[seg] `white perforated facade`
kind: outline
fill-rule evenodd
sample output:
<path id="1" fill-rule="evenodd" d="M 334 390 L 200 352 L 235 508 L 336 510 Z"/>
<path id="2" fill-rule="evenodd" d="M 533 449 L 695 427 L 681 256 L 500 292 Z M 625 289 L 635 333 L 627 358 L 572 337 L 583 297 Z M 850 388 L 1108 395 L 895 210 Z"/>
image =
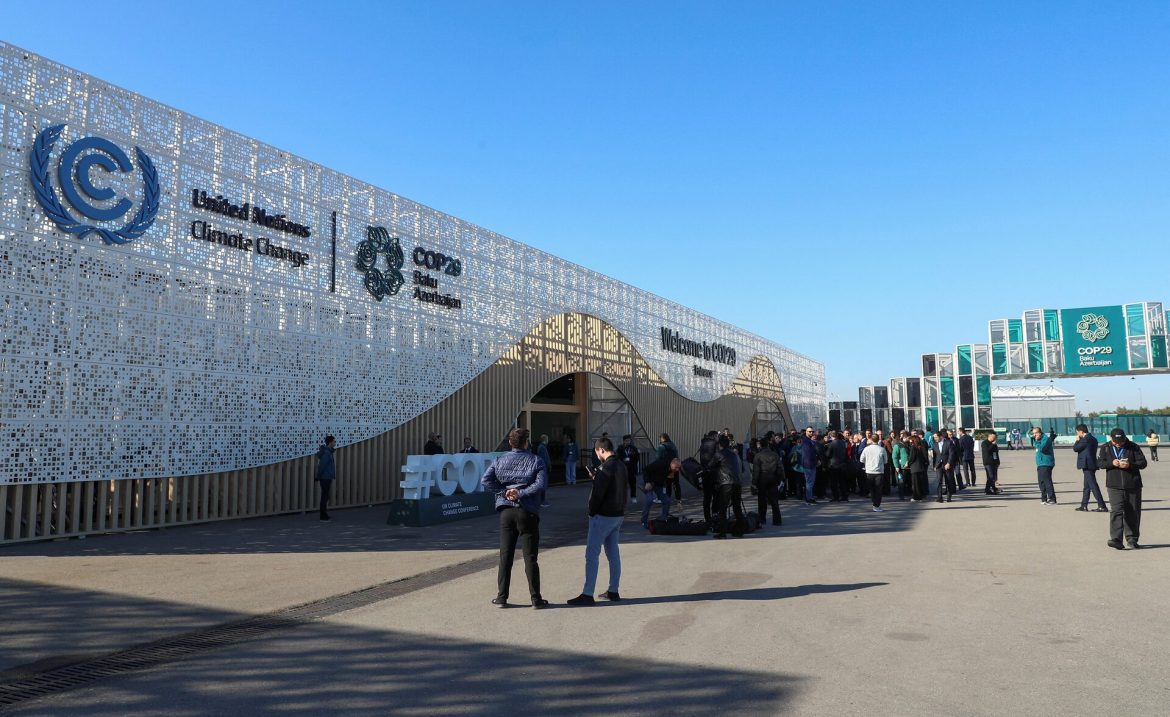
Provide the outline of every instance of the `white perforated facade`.
<path id="1" fill-rule="evenodd" d="M 333 432 L 343 446 L 390 430 L 440 402 L 480 373 L 546 318 L 570 310 L 595 315 L 617 328 L 671 387 L 694 401 L 709 401 L 725 393 L 737 373 L 756 354 L 768 358 L 777 369 L 796 423 L 823 422 L 824 372 L 820 363 L 713 318 L 8 45 L 0 44 L 0 451 L 0 483 L 180 476 L 265 465 L 312 453 L 324 432 Z M 34 193 L 33 146 L 47 127 L 66 125 L 51 150 L 48 183 L 67 209 L 57 169 L 64 148 L 84 137 L 104 137 L 132 157 L 138 146 L 157 171 L 158 211 L 148 230 L 125 244 L 105 244 L 97 234 L 71 235 L 50 219 Z M 355 264 L 357 247 L 372 236 L 370 227 L 381 227 L 401 242 L 405 286 L 376 301 Z M 277 214 L 308 228 L 309 237 L 196 206 L 195 190 Z M 730 346 L 738 357 L 734 366 L 665 351 L 659 331 L 665 325 L 685 338 Z M 148 202 L 143 166 L 138 161 L 131 172 L 90 171 L 94 182 L 139 207 Z M 414 265 L 415 246 L 460 260 L 458 277 Z M 420 287 L 424 297 L 453 297 L 460 308 L 413 298 L 415 268 L 435 279 L 438 287 Z M 93 225 L 113 231 L 127 223 L 124 218 Z M 237 248 L 225 235 L 252 241 L 251 248 Z M 285 251 L 256 251 L 261 238 Z M 709 377 L 695 375 L 696 363 L 714 373 Z M 223 232 L 220 242 L 206 239 L 213 230 Z M 298 267 L 295 252 L 309 257 Z"/>

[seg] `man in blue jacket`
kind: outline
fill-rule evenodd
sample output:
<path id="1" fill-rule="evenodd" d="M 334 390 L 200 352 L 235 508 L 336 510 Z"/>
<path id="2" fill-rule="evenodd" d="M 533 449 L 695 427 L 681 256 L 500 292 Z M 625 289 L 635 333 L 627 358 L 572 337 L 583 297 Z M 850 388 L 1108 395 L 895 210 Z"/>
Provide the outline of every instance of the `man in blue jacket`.
<path id="1" fill-rule="evenodd" d="M 1035 450 L 1035 458 L 1039 486 L 1043 505 L 1056 505 L 1056 499 L 1052 475 L 1055 463 L 1053 443 L 1051 438 L 1043 433 L 1040 427 L 1034 426 L 1031 430 L 1032 444 Z"/>
<path id="2" fill-rule="evenodd" d="M 800 453 L 800 466 L 803 470 L 805 481 L 805 501 L 808 505 L 817 503 L 813 495 L 816 478 L 819 454 L 819 449 L 814 439 L 816 435 L 815 430 L 810 426 L 805 429 L 799 445 Z"/>
<path id="3" fill-rule="evenodd" d="M 548 485 L 548 472 L 545 462 L 529 450 L 529 430 L 516 428 L 508 434 L 509 452 L 500 457 L 487 468 L 481 480 L 485 490 L 496 494 L 495 506 L 500 518 L 500 560 L 498 572 L 498 592 L 491 604 L 503 607 L 507 605 L 510 586 L 510 578 L 518 539 L 523 538 L 523 556 L 533 609 L 545 608 L 549 603 L 541 597 L 538 558 L 539 536 L 539 512 L 542 495 Z"/>
<path id="4" fill-rule="evenodd" d="M 1095 476 L 1096 472 L 1099 468 L 1097 464 L 1098 441 L 1089 431 L 1086 425 L 1080 424 L 1075 427 L 1077 438 L 1073 448 L 1077 455 L 1077 467 L 1083 471 L 1083 492 L 1081 504 L 1076 510 L 1086 512 L 1089 499 L 1091 493 L 1096 500 L 1098 505 L 1094 512 L 1108 512 L 1099 486 Z"/>

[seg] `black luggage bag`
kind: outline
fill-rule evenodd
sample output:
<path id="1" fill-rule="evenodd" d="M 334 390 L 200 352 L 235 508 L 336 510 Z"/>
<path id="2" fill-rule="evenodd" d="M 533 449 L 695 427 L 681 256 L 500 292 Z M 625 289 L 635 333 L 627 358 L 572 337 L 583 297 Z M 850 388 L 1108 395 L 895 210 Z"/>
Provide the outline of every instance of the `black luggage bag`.
<path id="1" fill-rule="evenodd" d="M 707 521 L 699 521 L 681 520 L 676 516 L 671 516 L 666 519 L 657 518 L 650 521 L 650 533 L 657 535 L 705 535 L 709 530 Z"/>

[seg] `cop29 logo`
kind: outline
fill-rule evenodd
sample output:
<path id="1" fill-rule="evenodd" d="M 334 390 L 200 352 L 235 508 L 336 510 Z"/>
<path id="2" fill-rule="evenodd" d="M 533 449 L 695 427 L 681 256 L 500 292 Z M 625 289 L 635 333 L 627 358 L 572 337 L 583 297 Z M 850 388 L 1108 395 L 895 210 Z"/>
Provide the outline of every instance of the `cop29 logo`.
<path id="1" fill-rule="evenodd" d="M 59 199 L 50 179 L 51 156 L 54 146 L 66 126 L 62 124 L 46 128 L 38 134 L 30 155 L 31 181 L 35 197 L 47 216 L 64 232 L 82 237 L 95 232 L 107 244 L 125 244 L 141 236 L 155 220 L 159 204 L 159 184 L 156 170 L 150 159 L 139 147 L 135 147 L 137 163 L 143 179 L 143 198 L 138 210 L 124 225 L 116 229 L 100 227 L 74 217 Z M 117 193 L 108 186 L 96 187 L 91 173 L 95 166 L 109 173 L 117 171 L 128 173 L 134 169 L 125 152 L 106 138 L 86 137 L 71 143 L 60 155 L 57 170 L 58 184 L 62 193 L 76 212 L 86 219 L 98 222 L 118 222 L 129 213 L 133 203 L 124 196 L 109 206 Z M 95 206 L 91 201 L 101 202 L 103 206 Z"/>
<path id="2" fill-rule="evenodd" d="M 1083 314 L 1081 320 L 1076 324 L 1077 331 L 1084 340 L 1091 342 L 1106 338 L 1109 333 L 1109 322 L 1104 316 L 1093 313 Z"/>
<path id="3" fill-rule="evenodd" d="M 367 238 L 358 244 L 355 259 L 355 268 L 364 274 L 364 287 L 379 303 L 387 296 L 396 295 L 406 281 L 401 272 L 404 261 L 404 256 L 398 237 L 392 236 L 386 228 L 378 226 L 367 226 Z"/>

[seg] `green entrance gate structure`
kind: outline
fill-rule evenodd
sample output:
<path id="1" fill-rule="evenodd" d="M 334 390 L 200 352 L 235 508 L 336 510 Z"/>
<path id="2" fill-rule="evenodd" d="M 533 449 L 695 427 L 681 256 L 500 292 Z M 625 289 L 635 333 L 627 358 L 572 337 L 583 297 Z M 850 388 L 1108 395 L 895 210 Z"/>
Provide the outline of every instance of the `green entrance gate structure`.
<path id="1" fill-rule="evenodd" d="M 922 354 L 921 378 L 892 378 L 886 386 L 860 386 L 857 402 L 843 401 L 829 403 L 830 427 L 882 430 L 957 428 L 988 431 L 994 427 L 990 384 L 994 380 L 1045 379 L 1170 373 L 1167 351 L 1167 314 L 1161 302 L 1140 302 L 1121 305 L 1028 310 L 1018 319 L 998 319 L 988 322 L 988 343 L 961 344 L 953 352 Z"/>

